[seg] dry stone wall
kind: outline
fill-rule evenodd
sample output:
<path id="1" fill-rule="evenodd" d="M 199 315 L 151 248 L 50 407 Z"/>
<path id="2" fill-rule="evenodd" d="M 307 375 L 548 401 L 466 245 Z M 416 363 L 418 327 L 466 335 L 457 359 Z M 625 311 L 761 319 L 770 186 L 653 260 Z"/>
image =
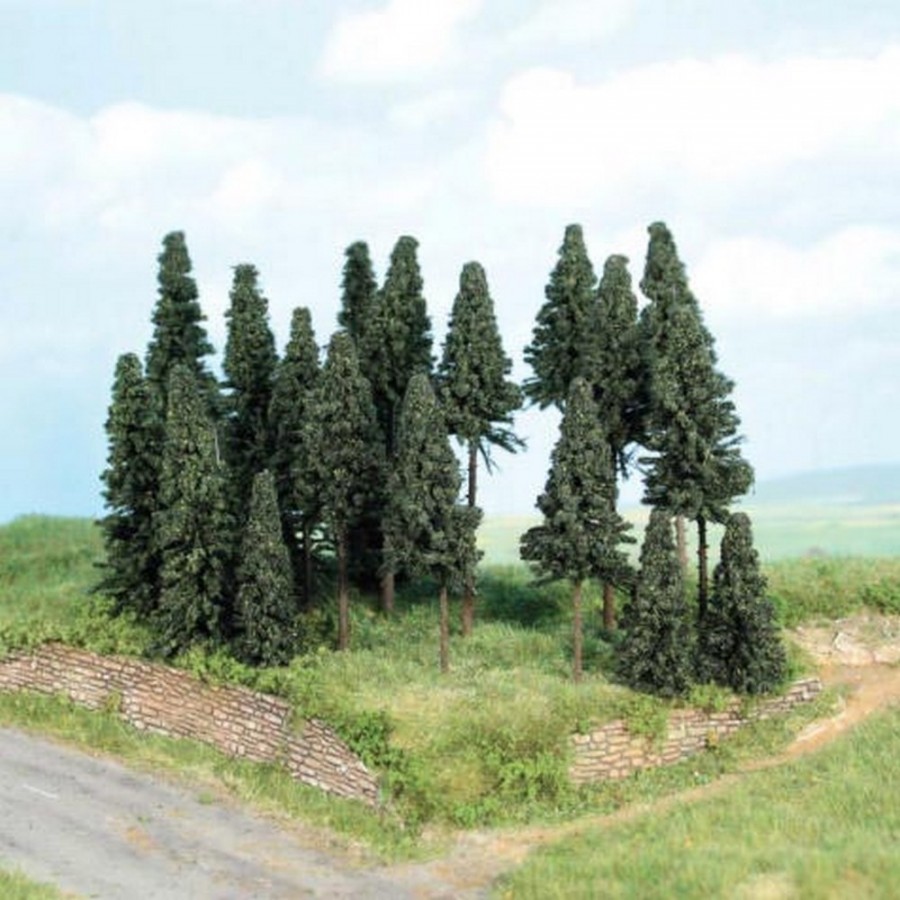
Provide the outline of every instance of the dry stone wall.
<path id="1" fill-rule="evenodd" d="M 46 644 L 31 654 L 12 655 L 0 662 L 0 690 L 29 690 L 47 694 L 61 694 L 90 709 L 115 709 L 129 723 L 142 730 L 170 736 L 188 738 L 211 744 L 226 753 L 254 761 L 281 763 L 297 780 L 337 795 L 376 804 L 379 790 L 374 776 L 328 725 L 314 719 L 307 720 L 297 734 L 291 726 L 289 705 L 282 699 L 242 688 L 208 686 L 184 672 L 165 666 L 125 657 L 107 657 L 59 644 Z"/>
<path id="2" fill-rule="evenodd" d="M 617 720 L 589 733 L 572 736 L 574 761 L 570 769 L 570 777 L 577 785 L 605 779 L 621 779 L 641 769 L 677 763 L 731 735 L 748 721 L 764 719 L 786 712 L 800 704 L 811 701 L 821 692 L 822 686 L 818 677 L 797 681 L 784 695 L 759 702 L 746 713 L 742 712 L 741 700 L 734 699 L 723 712 L 706 713 L 698 710 L 677 711 L 670 716 L 666 733 L 660 742 L 630 733 L 624 720 Z"/>

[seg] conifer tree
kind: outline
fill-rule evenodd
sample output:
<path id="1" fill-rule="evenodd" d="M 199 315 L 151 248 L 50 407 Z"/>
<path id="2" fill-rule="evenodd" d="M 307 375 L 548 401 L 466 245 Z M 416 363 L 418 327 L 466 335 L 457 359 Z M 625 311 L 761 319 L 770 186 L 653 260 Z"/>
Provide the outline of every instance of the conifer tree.
<path id="1" fill-rule="evenodd" d="M 707 557 L 707 522 L 724 522 L 731 502 L 751 487 L 753 470 L 740 454 L 739 420 L 730 396 L 734 384 L 716 369 L 717 360 L 712 336 L 704 326 L 699 306 L 689 287 L 671 235 L 663 222 L 649 226 L 650 238 L 645 275 L 641 285 L 651 302 L 642 310 L 641 327 L 649 381 L 647 395 L 646 446 L 654 455 L 645 460 L 647 467 L 645 501 L 697 522 L 698 534 L 698 602 L 700 619 L 706 614 L 708 590 Z"/>
<path id="2" fill-rule="evenodd" d="M 639 399 L 644 365 L 639 339 L 637 299 L 633 293 L 626 256 L 612 255 L 606 261 L 598 289 L 595 313 L 593 354 L 590 365 L 590 379 L 601 422 L 609 442 L 611 454 L 619 474 L 623 477 L 628 476 L 631 448 L 642 436 L 642 419 Z M 603 587 L 603 619 L 605 628 L 612 630 L 615 626 L 614 586 L 607 582 Z"/>
<path id="3" fill-rule="evenodd" d="M 478 508 L 458 504 L 461 479 L 458 462 L 450 444 L 444 418 L 427 375 L 419 372 L 410 379 L 399 420 L 397 451 L 388 481 L 385 529 L 388 552 L 386 563 L 393 571 L 403 571 L 412 576 L 431 575 L 438 580 L 440 595 L 440 665 L 443 672 L 449 669 L 449 590 L 473 578 L 478 556 L 475 546 L 475 532 L 480 516 Z"/>
<path id="4" fill-rule="evenodd" d="M 532 367 L 534 375 L 525 381 L 523 387 L 527 397 L 542 408 L 553 405 L 562 410 L 574 377 L 584 377 L 593 382 L 591 367 L 595 356 L 596 276 L 586 249 L 581 226 L 573 223 L 566 228 L 558 260 L 545 291 L 546 301 L 539 310 L 531 344 L 525 350 L 525 359 Z"/>
<path id="5" fill-rule="evenodd" d="M 218 411 L 218 389 L 214 376 L 205 368 L 204 357 L 214 352 L 202 323 L 206 318 L 201 309 L 196 282 L 191 273 L 192 267 L 183 232 L 177 231 L 166 235 L 163 240 L 163 249 L 158 258 L 158 299 L 152 314 L 154 333 L 147 350 L 146 369 L 147 378 L 158 394 L 162 416 L 165 417 L 167 389 L 171 372 L 176 365 L 183 364 L 188 367 L 204 393 L 209 411 L 216 415 Z"/>
<path id="6" fill-rule="evenodd" d="M 223 386 L 228 390 L 223 403 L 226 414 L 225 425 L 225 456 L 230 472 L 229 492 L 236 520 L 241 521 L 246 516 L 255 475 L 270 466 L 273 449 L 273 438 L 269 420 L 269 414 L 277 356 L 274 337 L 268 323 L 268 301 L 258 288 L 258 272 L 253 265 L 241 264 L 235 267 L 229 308 L 226 312 L 227 334 L 223 365 L 226 380 Z"/>
<path id="7" fill-rule="evenodd" d="M 757 694 L 773 691 L 784 678 L 786 671 L 786 656 L 780 638 L 773 605 L 766 595 L 766 579 L 760 572 L 758 555 L 753 545 L 752 529 L 749 517 L 742 512 L 729 515 L 720 550 L 720 560 L 714 571 L 712 602 L 705 618 L 700 622 L 698 667 L 702 678 L 709 678 L 740 693 Z"/>
<path id="8" fill-rule="evenodd" d="M 341 308 L 338 314 L 338 323 L 351 337 L 359 348 L 363 346 L 367 324 L 374 311 L 377 291 L 377 284 L 370 257 L 368 245 L 360 240 L 350 245 L 345 252 L 346 259 L 343 271 L 341 303 Z"/>
<path id="9" fill-rule="evenodd" d="M 431 325 L 423 292 L 423 283 L 417 257 L 418 242 L 411 236 L 403 236 L 398 239 L 392 252 L 387 273 L 365 333 L 361 356 L 361 369 L 370 382 L 383 440 L 384 456 L 390 463 L 397 450 L 397 426 L 400 409 L 409 381 L 415 373 L 424 372 L 430 375 L 433 367 Z M 382 606 L 387 613 L 393 609 L 394 595 L 394 572 L 383 566 L 382 585 Z"/>
<path id="10" fill-rule="evenodd" d="M 273 476 L 267 469 L 254 476 L 249 512 L 242 539 L 236 581 L 236 622 L 240 655 L 250 663 L 270 666 L 286 664 L 292 658 L 296 645 L 296 606 L 290 560 L 283 539 Z"/>
<path id="11" fill-rule="evenodd" d="M 589 384 L 581 377 L 573 381 L 560 427 L 560 436 L 552 454 L 551 467 L 545 489 L 536 503 L 543 516 L 543 523 L 530 529 L 521 537 L 520 554 L 523 560 L 532 563 L 537 572 L 553 578 L 565 578 L 571 582 L 573 591 L 573 677 L 580 682 L 582 673 L 582 641 L 581 600 L 584 581 L 593 576 L 616 585 L 630 579 L 627 558 L 619 546 L 628 540 L 629 525 L 616 512 L 616 487 L 614 465 Z"/>
<path id="12" fill-rule="evenodd" d="M 348 542 L 350 530 L 365 509 L 369 494 L 378 488 L 384 473 L 384 462 L 370 386 L 360 371 L 354 343 L 347 333 L 338 332 L 331 339 L 325 364 L 313 394 L 313 401 L 305 427 L 309 433 L 304 439 L 319 449 L 311 460 L 310 473 L 313 483 L 319 484 L 322 519 L 334 543 L 338 570 L 337 594 L 339 618 L 338 648 L 343 650 L 349 647 L 349 609 Z"/>
<path id="13" fill-rule="evenodd" d="M 106 553 L 105 572 L 97 589 L 111 598 L 117 611 L 133 610 L 142 617 L 148 616 L 156 605 L 159 587 L 159 559 L 154 545 L 153 518 L 157 501 L 157 482 L 162 430 L 140 362 L 136 354 L 121 355 L 117 362 L 106 430 L 109 444 L 107 467 L 102 475 L 107 514 L 101 521 Z"/>
<path id="14" fill-rule="evenodd" d="M 512 415 L 522 404 L 522 390 L 508 378 L 513 362 L 505 355 L 484 270 L 478 262 L 469 262 L 462 268 L 459 291 L 454 302 L 438 374 L 439 395 L 449 432 L 468 445 L 468 483 L 467 502 L 470 507 L 476 507 L 478 452 L 490 464 L 489 448 L 493 445 L 509 451 L 519 449 L 523 444 L 512 431 Z M 471 634 L 474 611 L 474 584 L 469 584 L 463 593 L 463 635 Z"/>
<path id="15" fill-rule="evenodd" d="M 210 418 L 194 374 L 186 364 L 178 364 L 171 371 L 168 389 L 168 410 L 159 489 L 159 505 L 153 525 L 161 559 L 161 591 L 155 619 L 161 651 L 172 656 L 195 642 L 221 640 L 228 625 L 224 599 L 226 566 L 229 557 L 232 523 L 227 510 L 223 469 L 217 460 L 215 427 Z"/>
<path id="16" fill-rule="evenodd" d="M 321 505 L 318 488 L 312 473 L 312 462 L 319 448 L 309 442 L 313 434 L 304 426 L 311 413 L 314 389 L 320 374 L 319 353 L 308 308 L 298 307 L 293 311 L 288 342 L 282 360 L 276 365 L 269 415 L 274 440 L 273 465 L 281 515 L 284 540 L 290 555 L 296 583 L 307 607 L 312 603 L 313 579 L 313 532 L 319 520 Z"/>
<path id="17" fill-rule="evenodd" d="M 623 612 L 623 637 L 618 650 L 617 667 L 620 677 L 633 689 L 670 697 L 684 694 L 690 686 L 693 666 L 693 631 L 690 612 L 687 602 L 682 568 L 678 559 L 672 533 L 671 516 L 664 509 L 654 509 L 651 513 L 640 554 L 640 568 L 635 589 Z"/>

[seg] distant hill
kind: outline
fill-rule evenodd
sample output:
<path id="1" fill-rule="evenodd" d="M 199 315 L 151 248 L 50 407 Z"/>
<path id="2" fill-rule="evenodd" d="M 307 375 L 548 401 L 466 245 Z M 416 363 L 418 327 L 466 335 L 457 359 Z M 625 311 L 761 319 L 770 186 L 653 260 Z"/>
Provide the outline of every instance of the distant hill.
<path id="1" fill-rule="evenodd" d="M 809 504 L 836 505 L 887 505 L 900 503 L 900 463 L 863 466 L 807 472 L 758 483 L 746 501 L 748 506 Z"/>

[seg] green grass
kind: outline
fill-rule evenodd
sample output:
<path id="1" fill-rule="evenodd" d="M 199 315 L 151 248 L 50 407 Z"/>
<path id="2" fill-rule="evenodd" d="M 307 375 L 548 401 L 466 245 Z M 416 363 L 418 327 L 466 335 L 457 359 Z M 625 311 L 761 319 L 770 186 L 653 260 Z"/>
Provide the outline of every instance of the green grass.
<path id="1" fill-rule="evenodd" d="M 20 872 L 0 869 L 0 895 L 6 900 L 58 900 L 64 896 L 59 890 L 52 886 L 33 881 Z"/>
<path id="2" fill-rule="evenodd" d="M 900 749 L 900 710 L 895 709 L 869 721 L 826 750 L 781 768 L 750 774 L 720 796 L 644 816 L 630 823 L 606 828 L 588 828 L 583 834 L 537 852 L 508 879 L 499 893 L 503 897 L 528 898 L 659 897 L 867 897 L 894 897 L 900 878 L 900 856 L 896 851 L 900 825 L 900 806 L 893 791 L 884 788 L 894 781 L 896 757 Z"/>
<path id="3" fill-rule="evenodd" d="M 613 644 L 600 628 L 600 597 L 595 587 L 586 592 L 586 681 L 577 687 L 571 683 L 570 595 L 566 584 L 535 585 L 524 566 L 485 566 L 480 577 L 476 634 L 465 640 L 458 633 L 459 610 L 454 608 L 450 674 L 439 675 L 436 591 L 428 583 L 406 586 L 398 599 L 398 614 L 385 620 L 369 598 L 354 597 L 352 604 L 352 652 L 338 653 L 323 645 L 281 669 L 256 671 L 219 652 L 194 651 L 179 663 L 207 681 L 243 684 L 288 698 L 300 719 L 315 715 L 333 724 L 367 762 L 379 771 L 392 798 L 392 814 L 406 823 L 407 832 L 388 838 L 390 844 L 427 824 L 453 827 L 557 819 L 600 807 L 623 795 L 620 785 L 610 795 L 573 788 L 568 782 L 569 734 L 624 716 L 636 728 L 652 728 L 668 707 L 653 698 L 637 698 L 612 680 Z M 23 646 L 48 636 L 103 652 L 141 653 L 148 645 L 147 634 L 122 619 L 110 620 L 88 590 L 97 577 L 98 534 L 89 521 L 27 518 L 0 529 L 4 578 L 0 595 L 0 647 Z M 857 610 L 861 604 L 900 611 L 900 561 L 797 560 L 770 565 L 771 588 L 785 622 Z M 75 712 L 61 719 L 75 741 L 90 743 L 91 738 Z M 17 714 L 22 725 L 34 718 L 47 730 L 58 710 L 42 720 L 37 705 Z M 646 777 L 639 784 L 670 784 L 676 773 Z M 366 833 L 370 825 L 354 820 L 345 826 L 352 833 Z M 342 817 L 328 799 L 323 816 L 336 820 Z M 150 739 L 138 734 L 132 753 Z M 119 739 L 120 727 L 100 739 Z M 306 798 L 297 808 L 316 806 Z M 293 801 L 273 801 L 288 809 Z M 722 758 L 702 763 L 722 765 Z"/>

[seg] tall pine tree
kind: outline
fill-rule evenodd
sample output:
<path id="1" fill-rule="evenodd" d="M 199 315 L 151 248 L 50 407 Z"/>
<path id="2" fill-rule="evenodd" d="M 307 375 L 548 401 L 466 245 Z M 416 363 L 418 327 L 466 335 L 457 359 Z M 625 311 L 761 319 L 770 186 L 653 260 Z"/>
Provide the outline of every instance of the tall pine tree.
<path id="1" fill-rule="evenodd" d="M 102 475 L 107 515 L 100 521 L 106 552 L 103 577 L 97 589 L 111 598 L 117 611 L 132 610 L 142 617 L 148 616 L 156 606 L 159 588 L 159 559 L 153 536 L 153 518 L 157 503 L 158 477 L 162 438 L 162 429 L 140 361 L 135 354 L 123 354 L 117 361 L 111 403 L 106 424 L 109 448 L 106 468 Z"/>
<path id="2" fill-rule="evenodd" d="M 702 678 L 709 678 L 740 693 L 756 694 L 772 692 L 784 678 L 786 671 L 786 659 L 777 624 L 773 605 L 766 595 L 766 579 L 760 572 L 758 555 L 753 545 L 752 529 L 749 517 L 742 512 L 729 515 L 720 550 L 720 560 L 715 569 L 712 602 L 706 616 L 700 623 L 699 640 L 699 670 Z"/>
<path id="3" fill-rule="evenodd" d="M 238 635 L 237 643 L 241 656 L 252 664 L 283 665 L 290 661 L 296 646 L 296 621 L 297 609 L 293 586 L 293 576 L 288 552 L 283 540 L 274 479 L 268 469 L 256 475 L 253 481 L 249 512 L 243 532 L 236 579 L 236 601 L 235 616 Z"/>
<path id="4" fill-rule="evenodd" d="M 313 434 L 304 427 L 313 405 L 313 393 L 320 374 L 319 353 L 308 308 L 298 307 L 292 313 L 289 339 L 282 358 L 275 370 L 269 416 L 274 441 L 273 464 L 284 538 L 291 558 L 296 584 L 307 607 L 311 605 L 313 592 L 313 533 L 320 518 L 321 504 L 318 488 L 313 475 L 313 460 L 318 451 L 317 444 L 310 444 Z"/>
<path id="5" fill-rule="evenodd" d="M 653 455 L 645 460 L 647 467 L 645 501 L 697 522 L 698 531 L 699 617 L 706 615 L 708 591 L 707 548 L 707 522 L 724 522 L 731 502 L 750 488 L 754 472 L 740 454 L 739 420 L 730 397 L 734 384 L 716 369 L 717 360 L 712 336 L 704 326 L 699 306 L 690 288 L 670 232 L 662 222 L 649 226 L 650 240 L 642 289 L 651 301 L 642 312 L 641 327 L 648 375 L 646 445 Z"/>
<path id="6" fill-rule="evenodd" d="M 343 271 L 341 301 L 341 308 L 338 314 L 338 323 L 351 337 L 356 343 L 358 348 L 362 347 L 369 321 L 374 312 L 377 292 L 377 284 L 370 257 L 368 245 L 361 240 L 350 245 L 345 252 L 346 259 Z"/>
<path id="7" fill-rule="evenodd" d="M 384 474 L 384 461 L 370 385 L 361 373 L 353 341 L 345 332 L 337 332 L 330 341 L 327 358 L 313 395 L 313 401 L 305 427 L 308 431 L 307 442 L 319 449 L 311 460 L 310 476 L 319 487 L 323 521 L 334 544 L 338 568 L 337 594 L 339 618 L 338 647 L 343 650 L 349 647 L 350 634 L 349 609 L 348 548 L 350 530 L 359 520 L 371 492 L 378 489 Z"/>
<path id="8" fill-rule="evenodd" d="M 498 446 L 511 452 L 524 446 L 512 431 L 512 414 L 522 405 L 522 391 L 509 377 L 512 362 L 504 352 L 484 269 L 478 262 L 470 262 L 463 267 L 438 370 L 439 397 L 449 431 L 468 446 L 468 481 L 467 502 L 470 507 L 476 506 L 478 456 L 480 452 L 490 466 L 490 446 Z M 464 636 L 471 633 L 474 614 L 474 584 L 468 584 L 464 592 L 462 621 Z"/>
<path id="9" fill-rule="evenodd" d="M 208 410 L 215 415 L 219 410 L 218 390 L 215 378 L 207 369 L 203 358 L 214 352 L 202 323 L 206 318 L 201 309 L 196 282 L 191 273 L 192 267 L 183 232 L 177 231 L 166 235 L 163 240 L 163 249 L 158 258 L 158 299 L 152 314 L 154 332 L 147 351 L 146 376 L 157 392 L 160 402 L 161 415 L 165 416 L 167 391 L 171 372 L 176 365 L 182 364 L 188 367 L 203 391 Z"/>
<path id="10" fill-rule="evenodd" d="M 252 264 L 242 264 L 235 267 L 229 307 L 226 313 L 227 335 L 223 364 L 225 376 L 225 457 L 229 466 L 230 478 L 229 492 L 236 519 L 243 520 L 247 514 L 253 482 L 256 475 L 270 466 L 273 450 L 273 438 L 269 415 L 277 357 L 274 338 L 268 322 L 268 301 L 258 288 L 258 271 Z"/>
<path id="11" fill-rule="evenodd" d="M 576 682 L 582 678 L 582 591 L 584 582 L 592 577 L 615 584 L 629 580 L 629 568 L 626 555 L 619 546 L 627 541 L 630 527 L 616 512 L 616 487 L 614 465 L 588 381 L 577 377 L 573 382 L 560 427 L 560 436 L 552 454 L 551 467 L 545 489 L 536 502 L 544 521 L 527 531 L 521 538 L 520 553 L 522 559 L 531 563 L 538 572 L 553 578 L 565 578 L 571 582 L 573 594 L 573 677 Z"/>
<path id="12" fill-rule="evenodd" d="M 671 697 L 684 694 L 690 686 L 693 669 L 693 631 L 690 612 L 687 602 L 682 568 L 678 559 L 672 533 L 671 517 L 664 509 L 654 509 L 651 513 L 641 550 L 639 575 L 631 600 L 625 606 L 622 623 L 624 634 L 618 649 L 617 660 L 618 673 L 632 689 Z"/>
<path id="13" fill-rule="evenodd" d="M 161 559 L 161 592 L 155 618 L 160 650 L 172 656 L 196 642 L 222 640 L 228 627 L 228 611 L 225 607 L 225 579 L 233 524 L 227 510 L 223 469 L 217 459 L 215 426 L 210 417 L 193 372 L 186 364 L 177 364 L 169 374 L 168 409 L 160 479 L 159 506 L 153 524 Z"/>
<path id="14" fill-rule="evenodd" d="M 396 454 L 399 413 L 408 384 L 413 375 L 420 372 L 431 374 L 433 368 L 431 323 L 423 293 L 423 283 L 417 257 L 418 242 L 411 236 L 401 236 L 393 248 L 387 273 L 364 337 L 360 361 L 363 373 L 370 382 L 384 444 L 384 455 L 389 462 Z M 383 570 L 382 587 L 382 605 L 386 612 L 393 610 L 394 594 L 394 574 L 389 567 Z"/>
<path id="15" fill-rule="evenodd" d="M 475 507 L 458 504 L 461 479 L 458 462 L 450 444 L 444 418 L 427 375 L 420 372 L 410 380 L 399 420 L 397 453 L 389 476 L 385 528 L 388 552 L 386 563 L 393 571 L 403 571 L 413 576 L 432 575 L 439 583 L 440 627 L 440 664 L 442 673 L 449 669 L 449 590 L 454 586 L 460 587 L 473 578 L 478 556 L 475 546 L 475 532 L 481 512 Z"/>
<path id="16" fill-rule="evenodd" d="M 583 377 L 593 382 L 591 369 L 595 355 L 596 276 L 585 246 L 581 225 L 574 224 L 567 226 L 557 262 L 545 291 L 546 299 L 538 314 L 531 344 L 525 350 L 525 359 L 532 367 L 534 375 L 525 381 L 523 387 L 527 397 L 542 408 L 553 405 L 562 410 L 574 378 Z"/>

